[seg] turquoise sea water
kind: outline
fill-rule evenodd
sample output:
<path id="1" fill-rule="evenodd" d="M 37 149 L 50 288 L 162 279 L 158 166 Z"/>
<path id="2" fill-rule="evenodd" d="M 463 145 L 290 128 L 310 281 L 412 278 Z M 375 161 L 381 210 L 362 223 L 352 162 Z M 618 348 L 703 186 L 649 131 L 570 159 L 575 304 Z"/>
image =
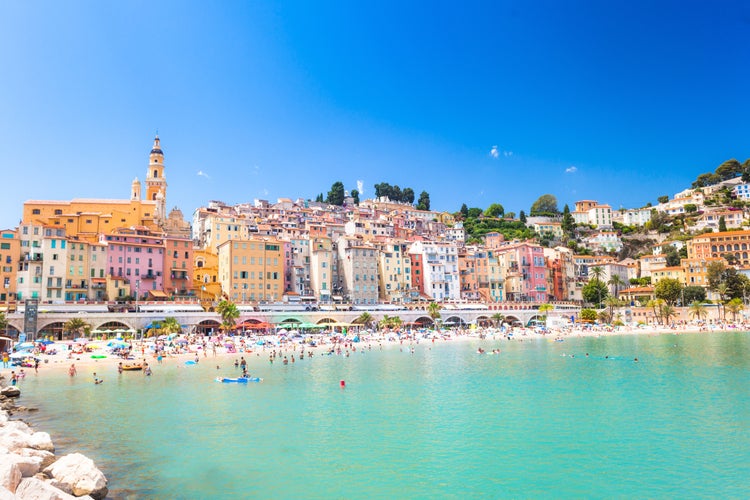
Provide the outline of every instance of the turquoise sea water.
<path id="1" fill-rule="evenodd" d="M 263 377 L 265 382 L 245 385 L 215 383 L 216 361 L 210 357 L 195 366 L 154 364 L 152 378 L 135 371 L 118 375 L 112 367 L 100 371 L 106 383 L 94 386 L 90 372 L 73 379 L 29 375 L 22 383 L 21 404 L 41 408 L 29 417 L 38 429 L 50 431 L 60 454 L 78 450 L 94 459 L 110 480 L 110 498 L 451 498 L 501 497 L 614 498 L 750 497 L 750 333 L 722 333 L 568 339 L 562 343 L 545 340 L 418 343 L 413 355 L 392 345 L 343 356 L 318 356 L 286 366 L 251 356 L 250 373 Z M 227 377 L 237 373 L 226 357 L 219 373 Z M 502 349 L 501 355 L 476 355 L 478 347 Z"/>

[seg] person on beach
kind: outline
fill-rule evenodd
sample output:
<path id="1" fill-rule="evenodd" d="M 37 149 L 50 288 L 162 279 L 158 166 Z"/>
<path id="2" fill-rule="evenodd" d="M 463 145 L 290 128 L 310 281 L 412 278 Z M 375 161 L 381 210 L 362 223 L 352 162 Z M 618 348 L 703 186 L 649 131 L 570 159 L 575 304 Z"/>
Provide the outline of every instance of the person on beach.
<path id="1" fill-rule="evenodd" d="M 77 371 L 74 364 L 71 364 L 71 365 L 68 372 L 69 372 L 69 376 L 73 377 L 74 376 L 77 374 Z"/>
<path id="2" fill-rule="evenodd" d="M 38 373 L 38 369 L 39 365 L 40 362 L 38 358 L 35 358 L 34 361 L 34 365 L 35 373 Z"/>
<path id="3" fill-rule="evenodd" d="M 95 371 L 93 374 L 94 384 L 97 385 L 102 383 L 104 381 L 97 376 L 96 372 Z"/>
<path id="4" fill-rule="evenodd" d="M 11 373 L 11 379 L 10 379 L 12 387 L 13 385 L 14 387 L 17 383 L 18 378 L 14 370 Z"/>
<path id="5" fill-rule="evenodd" d="M 119 362 L 118 365 L 118 373 L 120 373 L 120 375 L 123 371 L 123 367 L 122 362 Z"/>
<path id="6" fill-rule="evenodd" d="M 8 365 L 9 361 L 9 356 L 8 352 L 3 352 L 2 355 L 3 367 L 6 368 L 10 365 Z"/>

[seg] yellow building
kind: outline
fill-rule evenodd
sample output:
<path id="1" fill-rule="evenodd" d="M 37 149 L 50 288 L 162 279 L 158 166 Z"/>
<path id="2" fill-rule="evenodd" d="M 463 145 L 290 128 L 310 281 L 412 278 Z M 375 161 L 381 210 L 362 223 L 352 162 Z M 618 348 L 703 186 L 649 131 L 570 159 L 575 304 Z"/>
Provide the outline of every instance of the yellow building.
<path id="1" fill-rule="evenodd" d="M 193 282 L 194 295 L 199 298 L 202 306 L 207 310 L 216 302 L 220 301 L 221 297 L 221 285 L 218 278 L 219 271 L 218 256 L 209 249 L 195 249 L 193 254 L 194 264 L 193 269 L 194 273 Z"/>
<path id="2" fill-rule="evenodd" d="M 651 272 L 651 282 L 654 286 L 661 280 L 666 278 L 675 279 L 679 281 L 681 285 L 686 286 L 686 279 L 683 267 L 679 266 L 671 266 L 669 267 L 665 267 L 653 269 Z"/>
<path id="3" fill-rule="evenodd" d="M 224 294 L 224 298 L 236 303 L 257 302 L 273 302 L 280 301 L 284 293 L 284 251 L 283 242 L 271 237 L 261 237 L 240 241 L 226 241 L 218 246 L 219 283 Z"/>
<path id="4" fill-rule="evenodd" d="M 17 281 L 16 274 L 20 252 L 20 241 L 16 230 L 4 230 L 0 232 L 0 299 L 2 310 L 6 310 L 10 302 L 15 302 L 16 296 L 16 285 Z"/>
<path id="5" fill-rule="evenodd" d="M 121 227 L 143 226 L 152 230 L 158 230 L 166 221 L 166 191 L 167 185 L 164 172 L 163 153 L 157 136 L 149 156 L 149 165 L 146 177 L 146 196 L 144 200 L 141 195 L 141 183 L 137 178 L 132 182 L 129 199 L 88 199 L 84 198 L 67 201 L 33 200 L 25 201 L 23 209 L 23 222 L 51 226 L 65 229 L 66 236 L 84 238 L 92 242 L 97 240 L 99 234 L 109 234 Z"/>

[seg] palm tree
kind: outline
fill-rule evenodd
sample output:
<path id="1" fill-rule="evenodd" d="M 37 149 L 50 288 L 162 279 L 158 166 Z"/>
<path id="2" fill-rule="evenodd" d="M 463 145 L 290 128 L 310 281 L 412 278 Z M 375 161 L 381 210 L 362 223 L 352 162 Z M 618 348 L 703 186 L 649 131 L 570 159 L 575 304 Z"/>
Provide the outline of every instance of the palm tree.
<path id="1" fill-rule="evenodd" d="M 165 335 L 169 335 L 173 333 L 181 332 L 182 328 L 180 324 L 175 317 L 167 317 L 161 322 L 160 327 L 160 333 Z"/>
<path id="2" fill-rule="evenodd" d="M 691 317 L 696 317 L 700 320 L 707 318 L 707 312 L 706 308 L 700 301 L 695 301 L 690 304 L 689 309 L 689 313 Z"/>
<path id="3" fill-rule="evenodd" d="M 726 282 L 721 282 L 716 286 L 716 291 L 719 295 L 720 299 L 719 301 L 720 307 L 724 304 L 725 298 L 729 291 L 729 287 Z M 725 320 L 726 311 L 724 307 L 722 316 Z"/>
<path id="4" fill-rule="evenodd" d="M 439 326 L 437 321 L 441 316 L 440 309 L 440 305 L 436 302 L 430 302 L 427 307 L 428 315 L 432 318 L 434 323 L 439 331 Z"/>
<path id="5" fill-rule="evenodd" d="M 659 300 L 662 300 L 660 299 L 652 299 L 647 302 L 646 307 L 652 308 L 655 320 L 656 321 L 660 322 L 659 316 L 657 312 L 657 308 L 659 307 Z"/>
<path id="6" fill-rule="evenodd" d="M 69 333 L 73 334 L 78 337 L 89 334 L 91 330 L 91 325 L 82 319 L 80 318 L 72 318 L 65 323 L 63 327 L 63 331 Z"/>
<path id="7" fill-rule="evenodd" d="M 741 298 L 734 298 L 725 304 L 725 309 L 728 309 L 732 313 L 733 321 L 736 321 L 737 314 L 744 309 L 744 305 Z"/>
<path id="8" fill-rule="evenodd" d="M 619 292 L 619 287 L 626 284 L 624 280 L 618 275 L 612 275 L 608 281 L 608 285 L 614 286 L 614 296 L 617 297 Z"/>
<path id="9" fill-rule="evenodd" d="M 221 315 L 222 319 L 222 327 L 224 330 L 228 330 L 232 329 L 235 325 L 235 321 L 240 315 L 239 309 L 237 307 L 234 303 L 226 300 L 222 300 L 216 307 L 216 311 Z"/>
<path id="10" fill-rule="evenodd" d="M 621 306 L 622 302 L 615 296 L 608 296 L 605 300 L 605 304 L 609 309 L 609 317 L 612 318 L 614 317 L 614 309 Z"/>
<path id="11" fill-rule="evenodd" d="M 501 325 L 503 320 L 506 319 L 504 315 L 498 312 L 492 315 L 491 318 L 495 324 L 495 328 Z"/>
<path id="12" fill-rule="evenodd" d="M 589 270 L 589 274 L 591 275 L 593 279 L 597 281 L 601 281 L 601 278 L 604 274 L 604 270 L 602 267 L 598 266 L 594 266 Z"/>
<path id="13" fill-rule="evenodd" d="M 354 320 L 354 323 L 360 324 L 364 326 L 364 327 L 368 327 L 374 320 L 374 319 L 371 314 L 367 312 L 363 312 L 359 317 Z"/>
<path id="14" fill-rule="evenodd" d="M 660 307 L 660 313 L 664 320 L 665 325 L 669 325 L 670 319 L 676 316 L 676 312 L 674 308 L 668 304 L 663 301 Z"/>

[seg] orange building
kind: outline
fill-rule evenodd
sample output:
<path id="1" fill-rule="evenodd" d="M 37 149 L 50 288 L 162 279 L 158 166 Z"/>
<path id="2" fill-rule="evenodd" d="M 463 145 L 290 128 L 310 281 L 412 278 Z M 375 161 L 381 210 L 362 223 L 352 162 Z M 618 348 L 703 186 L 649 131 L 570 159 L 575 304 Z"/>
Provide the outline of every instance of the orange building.
<path id="1" fill-rule="evenodd" d="M 713 233 L 706 233 L 696 236 L 687 242 L 688 259 L 715 259 L 722 258 L 735 264 L 746 266 L 750 265 L 750 231 L 732 231 Z"/>
<path id="2" fill-rule="evenodd" d="M 238 241 L 227 241 L 219 245 L 218 250 L 219 274 L 219 280 L 223 293 L 227 299 L 237 303 L 256 302 L 273 302 L 280 301 L 284 293 L 284 258 L 283 243 L 274 238 L 268 237 L 256 237 L 248 240 Z"/>
<path id="3" fill-rule="evenodd" d="M 98 234 L 110 234 L 118 228 L 141 226 L 153 231 L 159 230 L 166 220 L 166 190 L 167 186 L 164 172 L 163 153 L 157 136 L 149 156 L 149 165 L 146 177 L 146 199 L 142 199 L 140 181 L 136 178 L 131 185 L 129 199 L 75 199 L 68 201 L 30 200 L 25 202 L 23 209 L 23 222 L 63 228 L 67 236 L 84 238 L 92 242 L 98 241 Z"/>

